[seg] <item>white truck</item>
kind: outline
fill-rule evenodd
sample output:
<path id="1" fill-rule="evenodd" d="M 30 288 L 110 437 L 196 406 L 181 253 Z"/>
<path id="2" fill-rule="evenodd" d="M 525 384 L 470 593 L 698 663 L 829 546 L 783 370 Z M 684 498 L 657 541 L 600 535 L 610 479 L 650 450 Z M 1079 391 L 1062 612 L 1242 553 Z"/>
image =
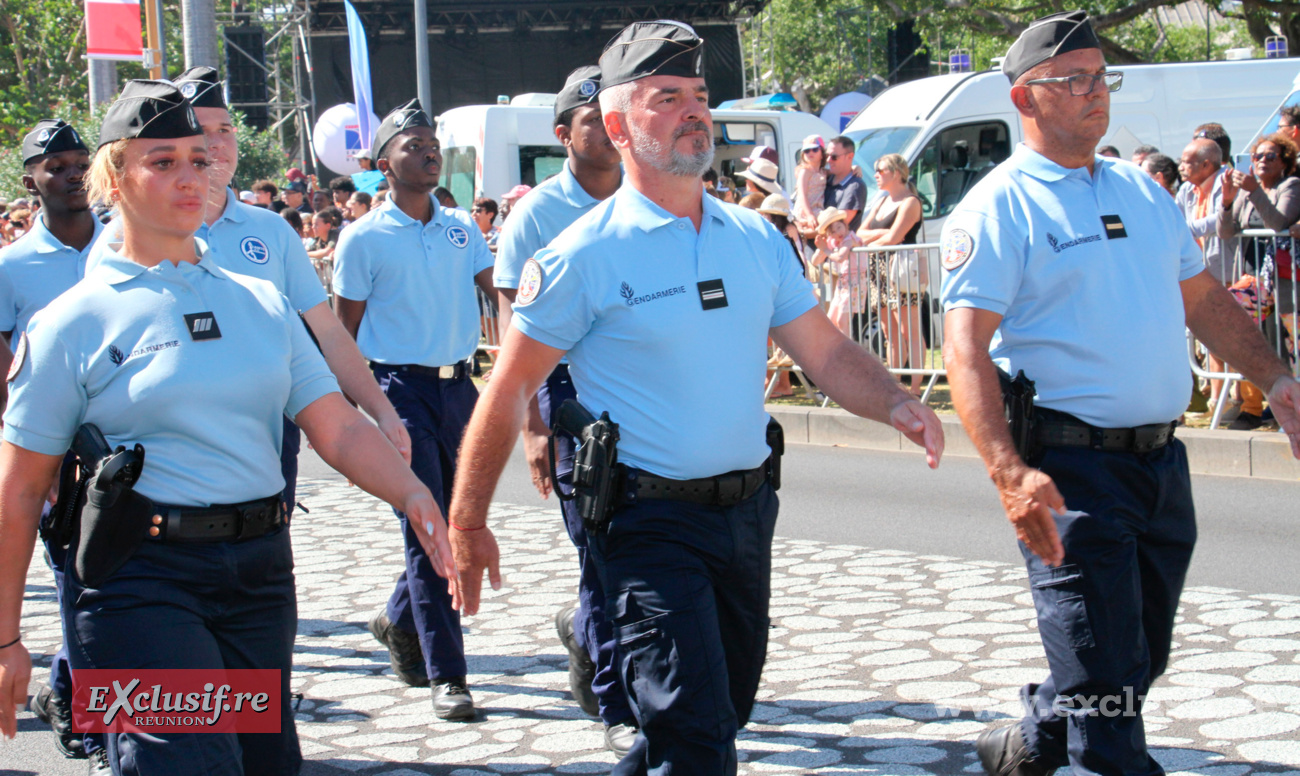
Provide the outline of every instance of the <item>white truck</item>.
<path id="1" fill-rule="evenodd" d="M 451 109 L 437 117 L 437 134 L 443 150 L 444 161 L 440 184 L 451 191 L 459 204 L 466 207 L 476 195 L 497 199 L 517 184 L 536 185 L 561 170 L 567 156 L 553 132 L 554 94 L 527 94 L 514 97 L 509 105 L 477 105 Z M 753 110 L 714 110 L 715 167 L 721 175 L 734 176 L 747 166 L 741 161 L 757 144 L 776 148 L 780 154 L 779 178 L 788 192 L 793 187 L 796 158 L 803 138 L 814 133 L 828 140 L 837 134 L 832 127 L 814 115 L 796 112 Z"/>
<path id="2" fill-rule="evenodd" d="M 880 93 L 849 125 L 845 133 L 859 144 L 855 162 L 864 170 L 873 169 L 875 160 L 886 153 L 901 153 L 908 161 L 923 203 L 926 241 L 937 242 L 945 218 L 970 188 L 997 164 L 1006 159 L 1022 137 L 1019 116 L 1009 98 L 1009 82 L 1000 70 L 944 75 L 902 83 Z M 1138 145 L 1150 144 L 1177 160 L 1198 125 L 1212 121 L 1222 124 L 1233 141 L 1233 154 L 1239 153 L 1278 105 L 1278 95 L 1285 92 L 1300 72 L 1300 61 L 1288 58 L 1231 61 L 1112 66 L 1125 74 L 1121 90 L 1111 95 L 1111 126 L 1099 144 L 1115 145 L 1126 160 Z"/>

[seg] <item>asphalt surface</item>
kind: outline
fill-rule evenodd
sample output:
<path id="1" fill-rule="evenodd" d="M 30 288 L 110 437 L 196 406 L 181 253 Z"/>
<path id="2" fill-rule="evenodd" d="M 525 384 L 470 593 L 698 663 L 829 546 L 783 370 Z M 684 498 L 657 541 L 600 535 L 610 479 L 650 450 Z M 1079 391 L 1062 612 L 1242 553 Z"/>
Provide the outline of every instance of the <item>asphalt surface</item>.
<path id="1" fill-rule="evenodd" d="M 982 465 L 975 459 L 948 458 L 938 472 L 928 471 L 919 455 L 797 445 L 790 445 L 785 461 L 781 519 L 778 528 L 783 553 L 795 555 L 817 549 L 829 558 L 857 555 L 844 549 L 881 553 L 887 561 L 892 555 L 903 556 L 913 569 L 934 568 L 923 565 L 940 556 L 994 568 L 1014 587 L 1021 559 Z M 1300 590 L 1297 578 L 1299 565 L 1293 561 L 1300 552 L 1300 533 L 1294 518 L 1300 494 L 1300 483 L 1220 477 L 1198 477 L 1194 479 L 1199 515 L 1200 538 L 1188 585 L 1209 590 L 1200 592 L 1196 603 L 1211 608 L 1236 607 L 1239 595 L 1271 600 L 1269 594 L 1287 594 Z M 295 681 L 315 682 L 310 654 L 317 639 L 352 639 L 372 676 L 380 676 L 387 668 L 386 655 L 369 649 L 373 645 L 364 631 L 364 610 L 343 610 L 328 601 L 329 595 L 310 584 L 312 559 L 319 557 L 326 530 L 318 538 L 295 525 L 304 535 L 295 541 L 299 564 L 299 595 L 305 610 L 300 631 L 300 646 L 303 664 L 295 670 Z M 19 736 L 15 741 L 0 743 L 0 774 L 85 774 L 85 762 L 64 760 L 53 748 L 47 728 L 25 711 L 19 718 Z M 862 757 L 861 750 L 843 750 L 842 743 L 853 738 L 848 731 L 834 733 L 825 742 L 815 737 L 773 746 L 792 746 L 804 759 L 773 760 L 761 746 L 780 739 L 782 729 L 799 726 L 803 718 L 769 712 L 765 721 L 774 723 L 770 737 L 763 725 L 753 726 L 755 739 L 746 746 L 758 748 L 749 756 L 763 762 L 809 767 L 819 763 L 850 762 L 845 758 Z M 494 681 L 504 686 L 526 674 L 552 678 L 557 687 L 563 688 L 563 653 L 554 645 L 548 622 L 540 622 L 524 636 L 520 654 L 541 655 L 514 673 L 494 668 L 472 680 L 476 686 L 490 687 Z M 304 451 L 301 469 L 302 480 L 319 483 L 309 488 L 304 503 L 327 505 L 314 516 L 302 516 L 303 523 L 318 518 L 322 524 L 312 523 L 313 530 L 332 521 L 343 521 L 358 494 L 339 485 L 340 478 L 308 451 Z M 369 746 L 362 761 L 337 758 L 347 747 L 310 741 L 303 748 L 314 764 L 304 772 L 339 773 L 338 768 L 371 772 L 376 759 L 403 762 L 445 762 L 428 756 L 428 750 L 421 750 L 416 760 L 407 760 L 404 749 L 376 750 L 362 722 L 357 747 Z M 546 515 L 555 508 L 555 501 L 542 502 L 528 481 L 521 454 L 517 449 L 495 495 L 494 502 L 526 508 L 518 513 L 534 518 L 536 525 L 548 525 Z M 816 638 L 818 625 L 803 622 L 818 619 L 790 611 L 788 636 L 774 636 L 773 652 L 769 662 L 770 682 L 805 680 L 795 671 L 779 671 L 777 658 Z M 567 751 L 580 752 L 591 748 L 589 735 L 560 727 L 586 724 L 572 718 L 567 694 L 555 693 L 556 707 L 547 725 L 557 726 L 553 735 Z M 48 572 L 36 567 L 30 577 L 27 631 L 33 619 L 41 620 L 48 641 L 52 629 Z M 601 772 L 605 767 L 597 745 L 586 760 L 561 765 L 559 760 L 550 760 L 551 768 L 520 768 L 526 761 L 541 766 L 545 760 L 522 761 L 507 772 Z M 563 600 L 569 575 L 563 572 L 564 563 L 553 562 L 572 550 L 556 539 L 546 560 L 553 561 L 543 570 L 557 600 Z M 906 757 L 930 757 L 930 772 L 942 774 L 968 770 L 951 764 L 960 760 L 968 747 L 950 750 L 934 749 L 937 754 L 906 754 L 898 764 L 920 762 Z M 321 717 L 337 710 L 321 707 L 300 717 L 304 731 L 334 725 L 349 718 L 344 716 Z M 391 580 L 391 569 L 379 568 L 360 607 L 374 606 L 369 597 L 380 602 L 387 593 L 386 580 Z M 30 692 L 35 692 L 43 680 L 51 647 L 32 649 L 38 665 Z M 1210 648 L 1201 651 L 1214 653 L 1245 649 L 1235 645 L 1226 634 L 1222 636 L 1203 636 Z M 887 682 L 873 682 L 848 672 L 844 678 L 856 685 L 878 687 L 888 696 Z M 523 744 L 541 746 L 544 753 L 548 737 L 542 729 L 536 737 L 525 737 Z M 421 770 L 404 773 L 492 773 L 496 770 Z M 518 737 L 508 737 L 499 732 L 491 745 L 501 748 L 508 739 L 518 748 Z M 401 699 L 401 688 L 379 688 L 375 693 Z M 831 576 L 854 572 L 830 563 L 824 573 Z M 915 576 L 918 586 L 926 584 L 945 589 L 942 580 L 936 586 L 933 576 L 925 583 L 922 570 Z M 1212 702 L 1229 704 L 1220 708 L 1233 709 L 1239 698 L 1216 698 Z M 1168 740 L 1204 744 L 1194 732 L 1190 737 L 1172 737 Z M 945 662 L 918 658 L 922 671 Z M 1224 762 L 1219 755 L 1208 755 L 1201 767 Z M 791 686 L 787 698 L 808 698 L 813 689 L 800 694 Z M 826 706 L 815 716 L 834 719 L 835 709 Z M 513 563 L 524 567 L 529 561 L 526 549 Z M 1294 741 L 1298 734 L 1293 729 L 1281 734 L 1282 738 Z M 505 706 L 518 702 L 516 695 L 502 691 L 500 697 L 512 699 Z M 1034 670 L 1034 660 L 1022 660 L 1020 668 Z M 907 616 L 954 616 L 951 611 Z M 1285 662 L 1300 662 L 1295 653 L 1281 656 Z M 334 622 L 315 631 L 309 622 Z M 392 542 L 393 537 L 379 537 L 377 548 Z M 912 598 L 907 603 L 927 605 L 930 599 Z M 360 559 L 374 556 L 374 547 L 357 555 Z M 754 766 L 750 773 L 767 772 L 773 768 Z M 981 697 L 998 697 L 994 691 L 984 688 Z M 498 696 L 485 689 L 484 695 L 489 703 Z M 332 694 L 327 691 L 313 695 L 308 684 L 308 698 Z M 1300 712 L 1300 708 L 1293 705 L 1287 706 L 1288 713 Z M 872 760 L 868 755 L 867 762 L 893 762 L 887 758 Z M 1233 768 L 1233 776 L 1251 769 Z M 491 633 L 492 626 L 490 620 L 481 625 Z M 1203 615 L 1203 621 L 1215 623 L 1213 616 Z M 923 771 L 909 765 L 908 774 Z M 874 745 L 849 742 L 848 747 Z M 974 654 L 968 657 L 978 665 L 979 656 Z M 508 715 L 496 724 L 511 723 Z M 491 752 L 480 744 L 475 751 Z M 982 660 L 990 665 L 995 661 L 986 656 Z M 874 620 L 858 620 L 852 624 L 868 623 Z M 1271 772 L 1272 766 L 1254 770 Z M 795 769 L 781 772 L 811 772 Z M 832 666 L 818 670 L 822 672 L 836 668 Z M 393 737 L 391 730 L 381 735 Z M 310 615 L 313 606 L 320 611 Z M 951 610 L 950 601 L 942 606 Z M 372 772 L 391 772 L 382 768 Z M 1277 615 L 1295 617 L 1295 613 Z M 434 746 L 434 738 L 425 746 Z M 329 529 L 337 535 L 338 527 Z M 430 731 L 419 734 L 426 738 Z"/>

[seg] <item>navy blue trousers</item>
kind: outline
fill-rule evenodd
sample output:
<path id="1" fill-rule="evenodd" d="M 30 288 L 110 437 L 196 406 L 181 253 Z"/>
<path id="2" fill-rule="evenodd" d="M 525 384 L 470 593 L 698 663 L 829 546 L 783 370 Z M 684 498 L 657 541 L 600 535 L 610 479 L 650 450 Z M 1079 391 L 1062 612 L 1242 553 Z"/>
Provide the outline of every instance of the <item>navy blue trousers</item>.
<path id="1" fill-rule="evenodd" d="M 109 760 L 115 774 L 127 776 L 290 775 L 298 773 L 302 761 L 290 700 L 290 679 L 297 620 L 290 531 L 282 529 L 250 541 L 159 545 L 146 541 L 130 560 L 96 590 L 83 587 L 71 567 L 63 577 L 70 616 L 64 621 L 64 636 L 73 670 L 99 668 L 132 669 L 277 669 L 281 678 L 281 734 L 122 733 L 106 735 Z"/>
<path id="2" fill-rule="evenodd" d="M 589 536 L 589 553 L 599 567 L 616 636 L 620 674 L 642 733 L 628 754 L 613 769 L 615 776 L 731 775 L 737 772 L 735 736 L 751 714 L 767 650 L 772 540 L 779 504 L 775 492 L 766 485 L 758 494 L 734 507 L 716 507 L 649 499 L 619 509 L 603 531 Z"/>
<path id="3" fill-rule="evenodd" d="M 281 454 L 281 460 L 282 474 L 286 483 L 281 498 L 287 506 L 287 515 L 291 517 L 296 501 L 296 483 L 298 472 L 298 458 L 301 447 L 301 432 L 294 422 L 286 416 L 284 420 L 284 425 Z"/>
<path id="4" fill-rule="evenodd" d="M 413 373 L 400 367 L 374 365 L 374 375 L 410 434 L 412 448 L 412 470 L 431 491 L 445 517 L 452 489 L 458 450 L 478 396 L 477 390 L 469 378 L 444 379 Z M 453 607 L 446 580 L 436 574 L 405 514 L 395 510 L 403 532 L 406 563 L 387 604 L 387 616 L 396 627 L 418 635 L 425 656 L 427 675 L 432 680 L 465 676 L 467 672 L 459 613 Z"/>
<path id="5" fill-rule="evenodd" d="M 604 725 L 611 726 L 627 722 L 633 715 L 618 675 L 615 657 L 615 642 L 613 628 L 606 615 L 605 597 L 595 563 L 588 560 L 588 541 L 585 525 L 578 514 L 575 501 L 561 501 L 560 505 L 567 531 L 578 553 L 580 575 L 578 588 L 579 604 L 573 623 L 575 635 L 596 666 L 592 689 L 598 700 L 600 716 Z M 551 374 L 538 392 L 540 414 L 546 425 L 551 427 L 553 412 L 567 399 L 577 397 L 566 364 L 560 364 Z M 574 440 L 567 435 L 561 434 L 556 439 L 556 472 L 566 493 L 570 491 L 574 457 Z"/>
<path id="6" fill-rule="evenodd" d="M 1141 712 L 1142 698 L 1167 666 L 1176 612 L 1197 533 L 1185 447 L 1176 439 L 1163 449 L 1143 454 L 1102 452 L 1079 448 L 1048 448 L 1038 466 L 1055 481 L 1069 511 L 1055 521 L 1066 553 L 1062 565 L 1049 569 L 1021 543 L 1038 615 L 1038 625 L 1051 672 L 1043 683 L 1026 685 L 1021 692 L 1027 713 L 1021 727 L 1031 752 L 1051 767 L 1071 767 L 1075 776 L 1157 776 L 1165 772 L 1147 750 Z"/>

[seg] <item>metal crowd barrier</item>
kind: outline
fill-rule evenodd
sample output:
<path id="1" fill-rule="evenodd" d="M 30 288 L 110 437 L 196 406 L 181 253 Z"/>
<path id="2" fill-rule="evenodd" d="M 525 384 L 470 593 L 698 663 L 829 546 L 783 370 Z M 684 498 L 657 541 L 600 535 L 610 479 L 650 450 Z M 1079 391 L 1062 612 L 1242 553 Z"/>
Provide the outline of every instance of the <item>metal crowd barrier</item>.
<path id="1" fill-rule="evenodd" d="M 1253 291 L 1256 300 L 1263 299 L 1268 303 L 1246 308 L 1280 357 L 1289 363 L 1293 375 L 1300 377 L 1300 344 L 1297 340 L 1297 289 L 1293 279 L 1294 254 L 1299 246 L 1293 246 L 1289 232 L 1276 232 L 1264 229 L 1245 230 L 1223 247 L 1218 256 L 1206 259 L 1210 271 L 1241 298 L 1249 298 Z M 1218 428 L 1230 392 L 1234 384 L 1244 380 L 1243 376 L 1226 365 L 1222 371 L 1210 371 L 1208 352 L 1189 330 L 1187 334 L 1189 363 L 1195 377 L 1212 381 L 1223 381 L 1213 409 L 1210 428 Z M 1248 262 L 1247 257 L 1255 257 L 1253 262 Z"/>
<path id="2" fill-rule="evenodd" d="M 881 359 L 891 374 L 898 376 L 919 376 L 917 383 L 922 403 L 928 401 L 939 378 L 947 376 L 942 361 L 942 316 L 938 304 L 938 285 L 940 281 L 939 243 L 916 244 L 853 249 L 849 258 L 834 268 L 829 260 L 819 266 L 808 265 L 809 274 L 823 306 L 832 320 L 845 334 Z M 806 395 L 828 405 L 829 399 L 814 392 L 797 364 L 776 363 L 766 386 L 764 400 L 769 399 L 782 372 L 798 373 Z"/>
<path id="3" fill-rule="evenodd" d="M 494 359 L 496 352 L 500 349 L 501 339 L 499 324 L 499 316 L 496 301 L 483 292 L 481 288 L 475 286 L 478 304 L 480 312 L 481 332 L 478 350 Z"/>

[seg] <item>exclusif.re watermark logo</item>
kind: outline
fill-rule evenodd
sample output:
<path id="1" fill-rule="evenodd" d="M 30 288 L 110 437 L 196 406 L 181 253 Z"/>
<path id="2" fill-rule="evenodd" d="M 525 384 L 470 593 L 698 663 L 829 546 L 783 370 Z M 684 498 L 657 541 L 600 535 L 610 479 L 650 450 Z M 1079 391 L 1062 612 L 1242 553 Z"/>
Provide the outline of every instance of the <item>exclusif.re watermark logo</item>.
<path id="1" fill-rule="evenodd" d="M 76 729 L 98 733 L 183 731 L 189 733 L 281 733 L 281 672 L 277 670 L 235 670 L 213 669 L 135 670 L 84 669 L 73 671 L 72 710 Z"/>

